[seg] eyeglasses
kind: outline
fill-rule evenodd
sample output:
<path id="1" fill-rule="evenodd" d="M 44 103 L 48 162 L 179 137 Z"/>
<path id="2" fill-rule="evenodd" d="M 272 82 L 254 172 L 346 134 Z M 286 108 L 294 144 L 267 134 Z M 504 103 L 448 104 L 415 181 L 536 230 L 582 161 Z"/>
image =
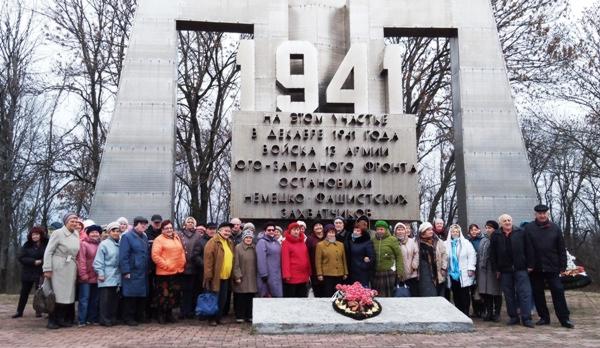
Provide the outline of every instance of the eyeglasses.
<path id="1" fill-rule="evenodd" d="M 271 228 L 269 228 L 265 230 L 268 232 L 273 231 L 275 231 L 275 229 Z"/>

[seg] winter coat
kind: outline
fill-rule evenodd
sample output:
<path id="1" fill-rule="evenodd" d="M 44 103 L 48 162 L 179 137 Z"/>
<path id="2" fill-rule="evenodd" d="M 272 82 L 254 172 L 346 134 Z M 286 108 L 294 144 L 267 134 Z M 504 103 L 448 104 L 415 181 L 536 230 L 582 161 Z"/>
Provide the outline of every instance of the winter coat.
<path id="1" fill-rule="evenodd" d="M 311 266 L 311 273 L 313 276 L 317 274 L 316 269 L 315 262 L 316 248 L 318 243 L 323 240 L 318 238 L 313 234 L 312 234 L 307 238 L 306 242 L 309 253 L 309 255 Z"/>
<path id="2" fill-rule="evenodd" d="M 162 234 L 154 239 L 152 249 L 151 257 L 156 266 L 156 275 L 162 276 L 165 275 L 173 275 L 183 273 L 186 262 L 186 258 L 185 251 L 178 234 L 174 233 L 172 238 L 167 237 Z"/>
<path id="3" fill-rule="evenodd" d="M 479 245 L 479 251 L 477 254 L 477 289 L 480 294 L 485 294 L 497 296 L 501 295 L 500 283 L 496 276 L 496 273 L 492 270 L 490 248 L 491 243 L 488 237 L 483 237 Z"/>
<path id="4" fill-rule="evenodd" d="M 257 263 L 256 250 L 254 244 L 248 245 L 242 242 L 235 247 L 235 260 L 233 270 L 233 276 L 234 280 L 233 291 L 236 293 L 257 293 L 257 280 L 256 276 L 257 272 Z M 237 280 L 241 280 L 241 283 L 238 283 Z"/>
<path id="5" fill-rule="evenodd" d="M 474 284 L 477 258 L 475 250 L 472 244 L 460 233 L 456 247 L 456 251 L 458 259 L 458 266 L 460 274 L 459 280 L 462 288 L 468 287 Z M 447 287 L 451 288 L 452 247 L 452 240 L 450 236 L 445 242 L 445 246 L 447 251 L 448 257 Z M 469 276 L 469 271 L 473 272 L 473 276 Z"/>
<path id="6" fill-rule="evenodd" d="M 350 280 L 353 283 L 357 281 L 364 286 L 369 286 L 370 279 L 374 272 L 376 259 L 374 247 L 369 234 L 367 233 L 349 242 L 348 255 L 350 267 L 349 266 Z M 365 262 L 364 260 L 365 256 L 369 258 L 370 262 Z"/>
<path id="7" fill-rule="evenodd" d="M 273 238 L 263 235 L 258 241 L 256 245 L 257 261 L 257 280 L 259 296 L 264 297 L 269 295 L 272 297 L 283 297 L 282 287 L 281 264 L 281 245 L 274 236 Z M 266 277 L 267 278 L 266 282 L 262 279 Z"/>
<path id="8" fill-rule="evenodd" d="M 473 238 L 474 237 L 469 237 L 468 239 L 471 243 L 476 253 L 479 253 L 480 244 L 482 240 L 482 239 L 486 238 L 481 232 L 477 237 Z"/>
<path id="9" fill-rule="evenodd" d="M 447 272 L 448 266 L 448 254 L 444 242 L 439 239 L 436 234 L 433 237 L 433 248 L 435 259 L 435 274 L 432 274 L 433 267 L 429 262 L 429 257 L 425 251 L 424 253 L 425 243 L 419 240 L 415 240 L 419 245 L 419 286 L 420 296 L 427 294 L 431 296 L 437 296 L 437 292 L 434 285 L 437 284 L 443 284 L 447 279 L 444 272 Z"/>
<path id="10" fill-rule="evenodd" d="M 44 272 L 52 272 L 51 284 L 56 298 L 56 303 L 63 304 L 72 304 L 75 300 L 75 295 L 77 272 L 77 267 L 76 258 L 79 251 L 80 245 L 79 237 L 77 231 L 71 232 L 64 226 L 62 228 L 54 231 L 51 235 L 44 254 L 43 269 Z"/>
<path id="11" fill-rule="evenodd" d="M 547 220 L 546 224 L 534 221 L 525 226 L 525 230 L 531 242 L 534 253 L 534 271 L 558 273 L 565 271 L 567 266 L 567 259 L 565 243 L 562 231 L 559 226 L 552 222 Z"/>
<path id="12" fill-rule="evenodd" d="M 86 236 L 81 242 L 79 252 L 77 256 L 78 279 L 79 283 L 90 284 L 97 284 L 97 275 L 93 267 L 93 263 L 101 240 L 94 240 Z"/>
<path id="13" fill-rule="evenodd" d="M 414 239 L 410 238 L 406 238 L 405 242 L 399 241 L 399 245 L 402 252 L 404 269 L 404 274 L 401 280 L 405 281 L 406 280 L 415 278 L 418 276 L 419 260 L 419 249 L 417 244 Z"/>
<path id="14" fill-rule="evenodd" d="M 208 241 L 204 249 L 204 282 L 210 282 L 209 289 L 214 292 L 219 292 L 221 279 L 221 272 L 223 267 L 225 252 L 223 243 L 227 243 L 233 255 L 233 264 L 235 264 L 235 255 L 233 242 L 229 239 L 225 240 L 217 233 Z"/>
<path id="15" fill-rule="evenodd" d="M 281 257 L 282 277 L 285 283 L 292 284 L 298 284 L 307 283 L 311 274 L 311 269 L 307 246 L 304 241 L 306 236 L 302 233 L 297 237 L 293 237 L 290 233 L 286 231 L 284 241 L 282 242 L 281 253 Z"/>
<path id="16" fill-rule="evenodd" d="M 389 232 L 386 231 L 382 239 L 378 239 L 376 236 L 372 239 L 374 246 L 376 258 L 376 272 L 381 272 L 390 271 L 394 266 L 396 271 L 398 278 L 403 278 L 404 274 L 404 266 L 402 253 L 396 238 L 391 236 Z"/>
<path id="17" fill-rule="evenodd" d="M 145 233 L 140 234 L 132 229 L 122 235 L 119 244 L 119 263 L 122 276 L 122 294 L 126 297 L 146 297 L 148 294 L 148 275 L 150 259 L 148 245 L 148 239 Z M 124 277 L 129 274 L 129 278 Z"/>
<path id="18" fill-rule="evenodd" d="M 21 247 L 18 258 L 19 261 L 22 265 L 21 280 L 25 282 L 39 282 L 39 281 L 43 274 L 42 268 L 42 264 L 36 266 L 34 261 L 38 260 L 43 261 L 44 257 L 44 252 L 46 248 L 48 241 L 47 239 L 42 239 L 39 244 L 32 242 L 34 241 L 29 240 Z"/>
<path id="19" fill-rule="evenodd" d="M 338 241 L 331 243 L 326 240 L 318 242 L 315 256 L 316 274 L 318 276 L 323 276 L 340 277 L 349 275 L 344 247 L 344 245 Z"/>
<path id="20" fill-rule="evenodd" d="M 120 286 L 121 282 L 121 274 L 119 266 L 119 242 L 109 237 L 100 243 L 98 250 L 93 263 L 93 267 L 99 278 L 100 276 L 104 277 L 104 281 L 98 281 L 98 287 L 113 287 Z"/>
<path id="21" fill-rule="evenodd" d="M 177 233 L 184 247 L 186 260 L 184 272 L 182 273 L 189 275 L 194 274 L 198 274 L 200 271 L 200 267 L 202 267 L 203 263 L 201 260 L 199 263 L 199 254 L 202 254 L 203 245 L 201 243 L 202 236 L 194 230 L 184 230 Z"/>
<path id="22" fill-rule="evenodd" d="M 491 237 L 491 252 L 492 268 L 494 272 L 500 272 L 505 273 L 526 270 L 534 267 L 534 251 L 528 236 L 523 230 L 517 227 L 513 226 L 512 231 L 508 238 L 504 234 L 501 229 L 493 233 Z"/>

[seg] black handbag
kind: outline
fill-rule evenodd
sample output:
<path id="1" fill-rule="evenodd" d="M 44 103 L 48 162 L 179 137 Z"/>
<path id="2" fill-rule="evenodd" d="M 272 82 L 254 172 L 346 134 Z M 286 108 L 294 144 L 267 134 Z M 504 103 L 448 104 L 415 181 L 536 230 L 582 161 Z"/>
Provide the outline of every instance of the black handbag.
<path id="1" fill-rule="evenodd" d="M 55 295 L 53 291 L 50 279 L 45 278 L 41 286 L 39 286 L 34 295 L 33 303 L 33 307 L 36 313 L 52 313 L 55 308 L 56 300 Z"/>

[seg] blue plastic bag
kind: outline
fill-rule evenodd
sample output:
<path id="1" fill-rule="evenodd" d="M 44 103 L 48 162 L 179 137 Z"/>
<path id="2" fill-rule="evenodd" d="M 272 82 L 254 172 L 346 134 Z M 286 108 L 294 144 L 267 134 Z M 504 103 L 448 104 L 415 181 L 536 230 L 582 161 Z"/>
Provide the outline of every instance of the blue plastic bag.
<path id="1" fill-rule="evenodd" d="M 211 292 L 206 292 L 199 295 L 197 299 L 197 302 L 195 311 L 197 316 L 207 317 L 214 316 L 218 313 L 219 309 L 218 302 L 218 297 L 217 293 Z"/>
<path id="2" fill-rule="evenodd" d="M 395 287 L 394 292 L 394 297 L 411 297 L 411 295 L 409 287 L 404 283 L 400 283 Z"/>

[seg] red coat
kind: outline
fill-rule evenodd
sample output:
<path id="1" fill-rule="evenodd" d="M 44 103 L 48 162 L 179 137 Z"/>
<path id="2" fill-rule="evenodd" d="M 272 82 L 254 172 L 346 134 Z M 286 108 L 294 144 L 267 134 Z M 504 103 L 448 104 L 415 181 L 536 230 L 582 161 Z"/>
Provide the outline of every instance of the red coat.
<path id="1" fill-rule="evenodd" d="M 92 266 L 99 246 L 100 240 L 95 241 L 91 239 L 86 236 L 81 242 L 79 251 L 76 258 L 77 263 L 78 279 L 80 283 L 97 284 L 97 275 Z"/>
<path id="2" fill-rule="evenodd" d="M 285 238 L 282 243 L 281 251 L 282 265 L 282 277 L 284 282 L 290 284 L 296 284 L 307 283 L 311 274 L 311 267 L 308 249 L 305 242 L 305 238 L 304 234 L 300 234 L 298 238 L 292 237 L 290 233 L 286 231 L 285 234 Z"/>

